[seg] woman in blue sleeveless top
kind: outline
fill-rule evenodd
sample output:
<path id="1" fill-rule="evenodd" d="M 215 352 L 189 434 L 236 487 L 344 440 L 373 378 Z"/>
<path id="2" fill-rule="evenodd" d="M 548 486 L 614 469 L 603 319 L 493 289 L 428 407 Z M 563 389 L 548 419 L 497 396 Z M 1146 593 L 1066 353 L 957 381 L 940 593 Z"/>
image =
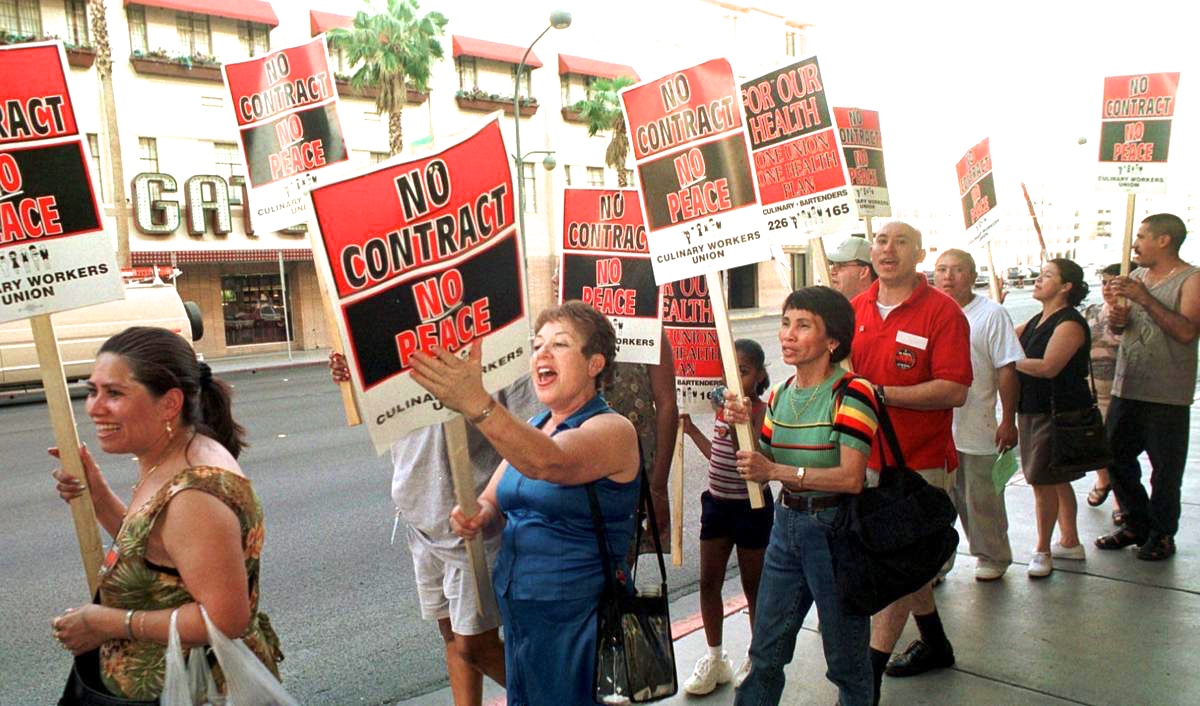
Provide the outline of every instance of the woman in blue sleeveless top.
<path id="1" fill-rule="evenodd" d="M 637 433 L 631 423 L 608 407 L 598 391 L 606 373 L 610 373 L 615 353 L 615 334 L 607 318 L 588 305 L 573 300 L 542 312 L 536 323 L 530 372 L 539 401 L 548 408 L 526 424 L 495 403 L 482 386 L 480 346 L 475 345 L 465 361 L 441 349 L 413 358 L 414 379 L 439 398 L 447 407 L 463 413 L 506 459 L 479 498 L 480 511 L 469 519 L 455 506 L 450 526 L 464 538 L 502 528 L 501 548 L 493 572 L 493 582 L 505 626 L 506 687 L 509 705 L 554 706 L 592 703 L 596 633 L 596 606 L 605 581 L 585 485 L 594 482 L 614 562 L 620 563 L 632 539 L 635 509 L 640 488 Z"/>

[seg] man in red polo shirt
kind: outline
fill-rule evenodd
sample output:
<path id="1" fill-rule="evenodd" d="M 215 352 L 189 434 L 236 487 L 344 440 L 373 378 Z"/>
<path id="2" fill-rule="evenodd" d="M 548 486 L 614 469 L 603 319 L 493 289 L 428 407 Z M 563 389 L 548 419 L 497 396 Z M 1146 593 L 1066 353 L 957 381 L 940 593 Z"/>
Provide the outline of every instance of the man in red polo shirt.
<path id="1" fill-rule="evenodd" d="M 916 270 L 924 255 L 919 231 L 903 222 L 890 222 L 876 233 L 870 253 L 879 280 L 853 300 L 856 328 L 851 355 L 854 371 L 874 383 L 877 399 L 888 407 L 907 465 L 923 475 L 931 484 L 948 492 L 954 483 L 950 474 L 957 464 L 952 436 L 953 408 L 964 405 L 972 379 L 968 322 L 955 300 L 928 285 L 925 276 Z M 876 703 L 885 667 L 889 676 L 910 676 L 953 665 L 955 656 L 938 617 L 931 584 L 885 608 L 872 619 L 871 652 L 876 684 Z M 905 652 L 888 663 L 911 611 L 922 637 L 909 645 Z M 876 443 L 869 465 L 874 470 L 880 469 L 880 448 Z"/>

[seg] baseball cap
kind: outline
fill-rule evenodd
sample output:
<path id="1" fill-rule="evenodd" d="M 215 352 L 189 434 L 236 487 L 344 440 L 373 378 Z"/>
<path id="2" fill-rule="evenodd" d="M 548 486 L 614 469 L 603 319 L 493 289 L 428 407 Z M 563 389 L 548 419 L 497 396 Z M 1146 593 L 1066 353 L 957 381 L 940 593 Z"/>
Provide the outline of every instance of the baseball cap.
<path id="1" fill-rule="evenodd" d="M 860 261 L 867 264 L 871 264 L 871 243 L 864 238 L 852 236 L 843 241 L 835 250 L 827 254 L 827 261 L 834 263 L 845 263 L 853 261 Z"/>

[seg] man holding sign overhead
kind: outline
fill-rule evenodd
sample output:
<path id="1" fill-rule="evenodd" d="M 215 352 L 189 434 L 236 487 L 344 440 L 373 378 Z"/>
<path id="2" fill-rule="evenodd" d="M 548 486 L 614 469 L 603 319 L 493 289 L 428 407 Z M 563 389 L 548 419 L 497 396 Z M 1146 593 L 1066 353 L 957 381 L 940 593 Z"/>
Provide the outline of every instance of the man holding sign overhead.
<path id="1" fill-rule="evenodd" d="M 950 493 L 957 461 L 951 433 L 953 408 L 964 405 L 973 378 L 970 358 L 969 325 L 956 301 L 930 286 L 916 267 L 924 258 L 920 231 L 896 220 L 877 231 L 870 254 L 879 279 L 853 301 L 857 326 L 851 354 L 854 371 L 874 382 L 876 399 L 889 407 L 907 465 L 921 474 L 929 483 Z M 872 620 L 871 652 L 878 697 L 885 665 L 890 676 L 911 676 L 955 664 L 953 650 L 944 632 L 929 585 L 881 610 Z M 911 612 L 922 636 L 888 666 L 891 653 Z M 877 445 L 868 466 L 878 471 L 883 463 Z"/>

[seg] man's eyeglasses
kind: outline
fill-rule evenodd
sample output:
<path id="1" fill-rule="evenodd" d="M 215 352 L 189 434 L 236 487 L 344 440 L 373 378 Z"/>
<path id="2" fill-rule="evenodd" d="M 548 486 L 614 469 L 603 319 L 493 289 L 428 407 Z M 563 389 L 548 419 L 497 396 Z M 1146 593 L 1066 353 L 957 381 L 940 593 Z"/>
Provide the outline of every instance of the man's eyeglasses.
<path id="1" fill-rule="evenodd" d="M 849 262 L 837 263 L 830 263 L 829 266 L 830 271 L 833 272 L 845 267 L 852 266 L 865 267 L 869 267 L 869 264 L 858 260 L 847 261 Z"/>

